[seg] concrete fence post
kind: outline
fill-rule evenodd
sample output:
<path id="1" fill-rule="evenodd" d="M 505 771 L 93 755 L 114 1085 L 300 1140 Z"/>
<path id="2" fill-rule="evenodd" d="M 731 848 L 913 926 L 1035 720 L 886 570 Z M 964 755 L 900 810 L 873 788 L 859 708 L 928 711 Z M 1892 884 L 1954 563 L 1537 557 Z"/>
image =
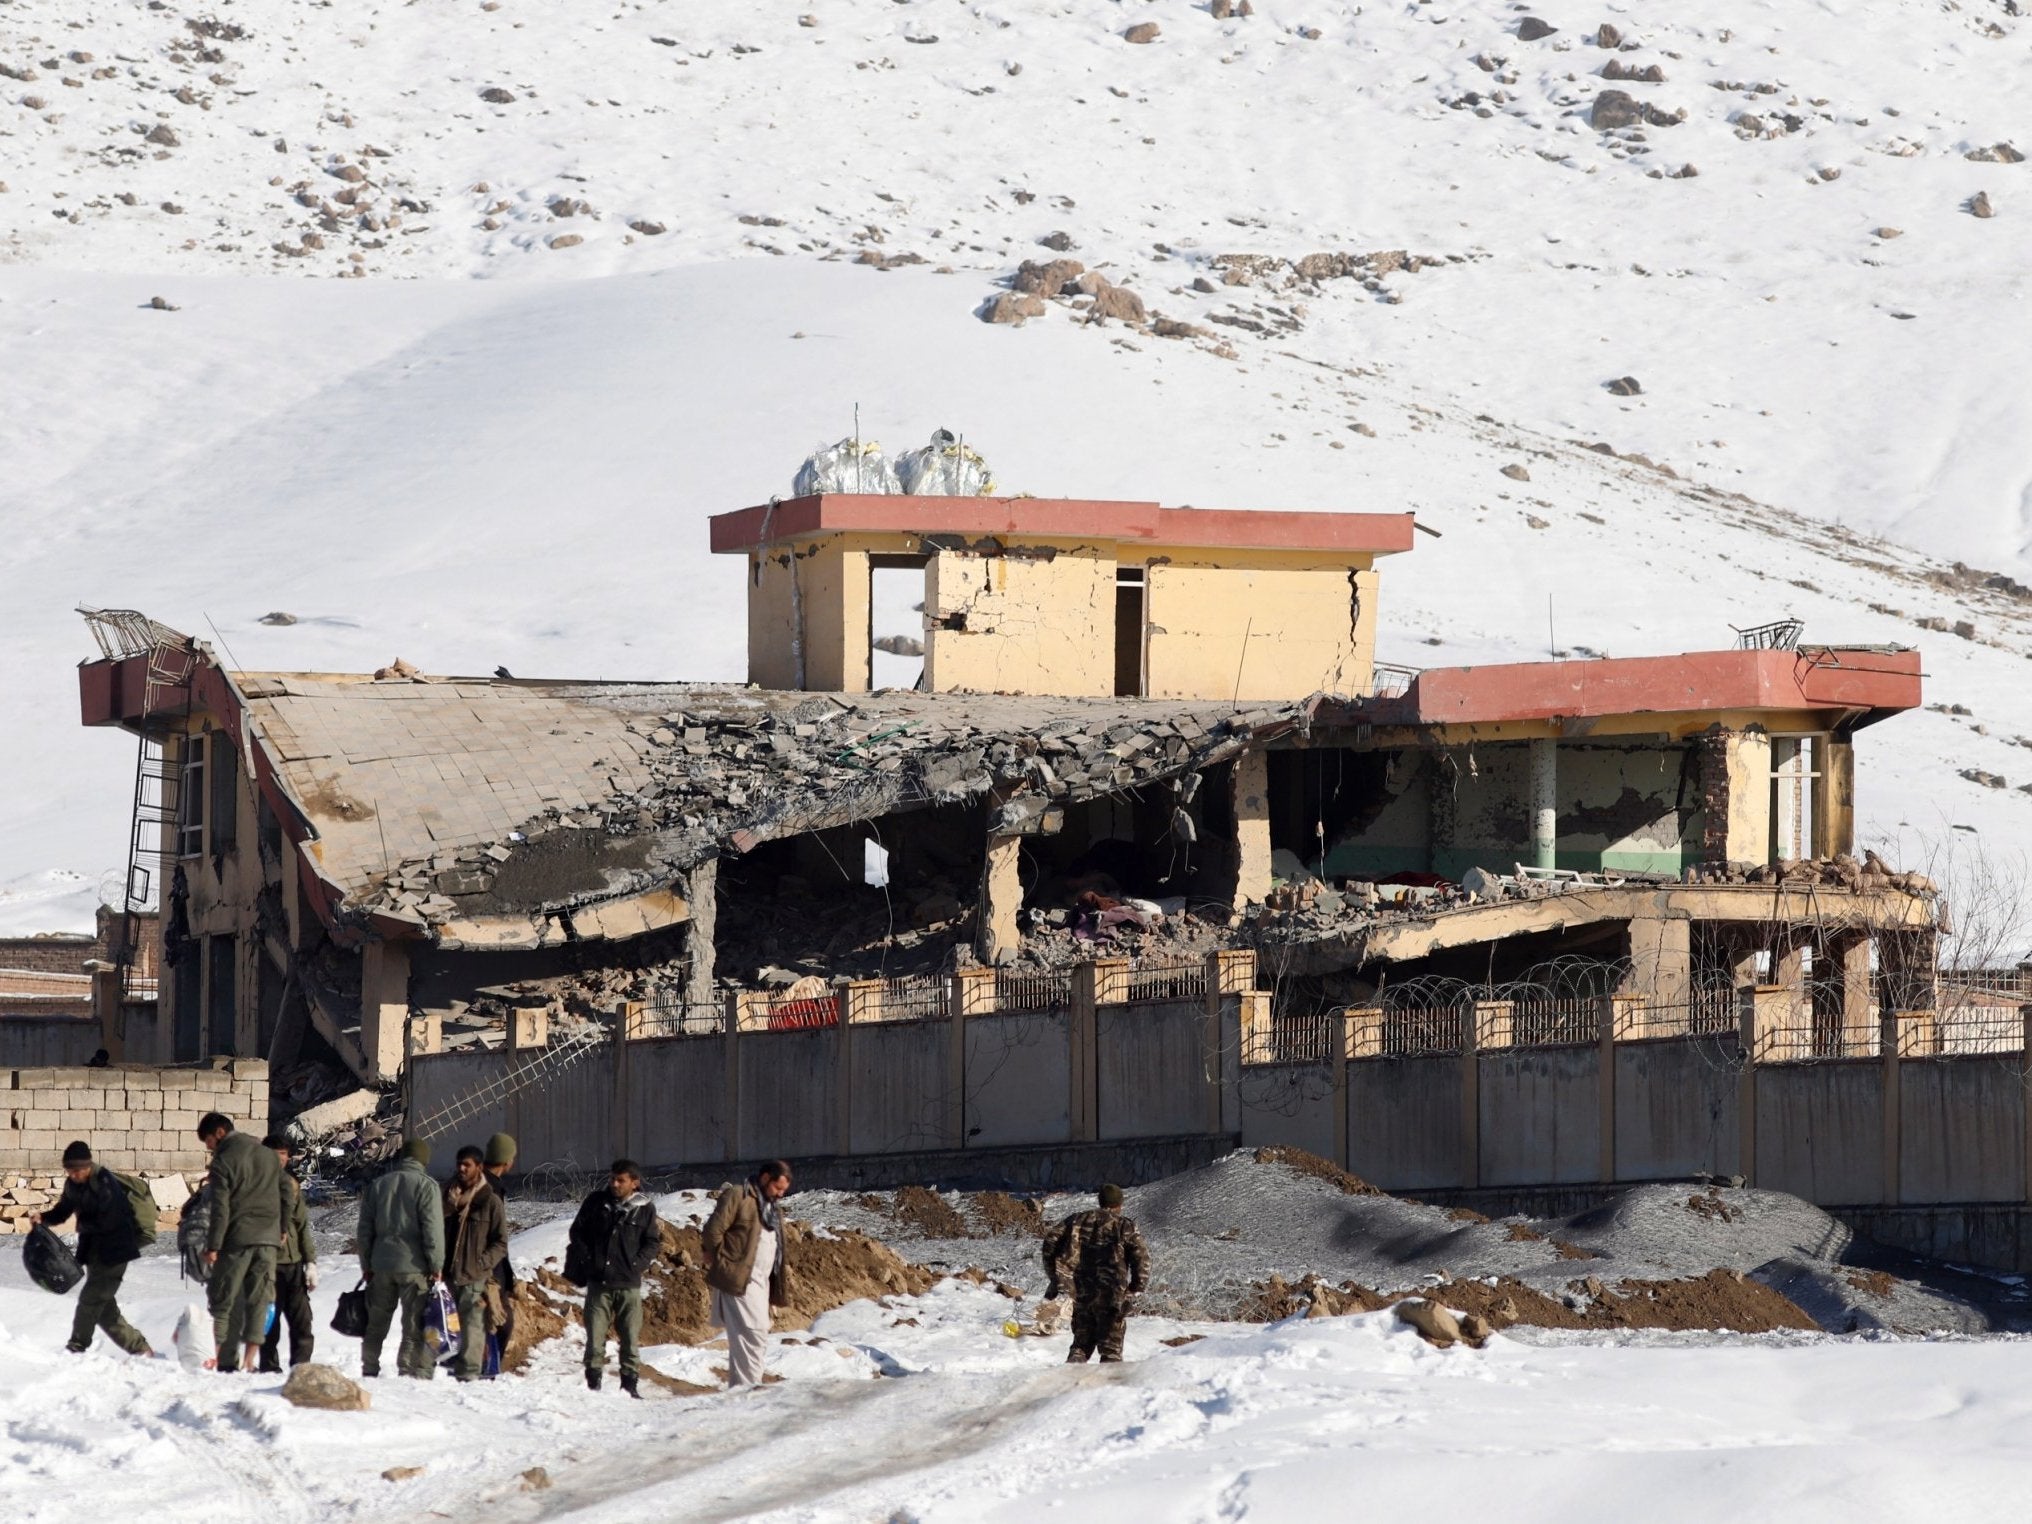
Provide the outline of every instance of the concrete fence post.
<path id="1" fill-rule="evenodd" d="M 1097 962 L 1076 965 L 1072 986 L 1072 1006 L 1068 1030 L 1069 1130 L 1072 1142 L 1098 1140 L 1097 1012 L 1104 981 L 1103 966 Z"/>
<path id="2" fill-rule="evenodd" d="M 1347 1107 L 1348 1064 L 1354 1027 L 1351 1017 L 1354 1013 L 1342 1008 L 1328 1014 L 1332 1084 L 1334 1159 L 1343 1169 L 1351 1169 L 1349 1127 Z"/>
<path id="3" fill-rule="evenodd" d="M 1461 1156 L 1459 1166 L 1462 1188 L 1477 1188 L 1480 1182 L 1479 1074 L 1482 1002 L 1466 1006 L 1462 1019 L 1461 1070 L 1460 1086 L 1461 1102 Z"/>
<path id="4" fill-rule="evenodd" d="M 724 1128 L 723 1155 L 725 1161 L 734 1162 L 740 1158 L 739 1100 L 740 1080 L 740 1050 L 743 995 L 738 991 L 729 991 L 725 998 L 723 1023 L 724 1071 L 723 1124 Z"/>
<path id="5" fill-rule="evenodd" d="M 1739 1022 L 1740 1066 L 1738 1085 L 1739 1170 L 1746 1184 L 1754 1187 L 1757 1177 L 1757 1114 L 1756 1071 L 1761 1055 L 1761 1015 L 1757 987 L 1745 987 L 1739 991 Z"/>
<path id="6" fill-rule="evenodd" d="M 1603 996 L 1599 1003 L 1598 1060 L 1598 1109 L 1599 1115 L 1598 1178 L 1604 1184 L 1612 1184 L 1617 1178 L 1616 1140 L 1617 1072 L 1616 1041 L 1621 1013 L 1617 996 Z"/>
<path id="7" fill-rule="evenodd" d="M 1222 1007 L 1228 994 L 1224 960 L 1233 955 L 1217 951 L 1207 955 L 1207 989 L 1202 1002 L 1203 1127 L 1208 1134 L 1221 1132 L 1223 1075 L 1221 1047 Z M 1250 983 L 1253 987 L 1253 954 L 1249 954 L 1251 960 Z"/>
<path id="8" fill-rule="evenodd" d="M 835 987 L 836 1023 L 833 1029 L 835 1070 L 836 1150 L 842 1157 L 853 1153 L 852 1110 L 854 1058 L 852 983 L 843 982 Z"/>
<path id="9" fill-rule="evenodd" d="M 1881 1102 L 1881 1198 L 1884 1204 L 1897 1205 L 1902 1193 L 1901 1168 L 1901 1141 L 1902 1107 L 1900 1061 L 1902 1056 L 1900 1025 L 1896 1011 L 1881 1011 L 1879 1015 L 1880 1060 L 1882 1065 Z"/>
<path id="10" fill-rule="evenodd" d="M 2024 1178 L 2023 1200 L 2032 1204 L 2032 1004 L 2021 1008 L 2023 1043 L 2021 1082 L 2017 1093 L 2021 1109 L 2024 1156 L 2023 1170 Z"/>

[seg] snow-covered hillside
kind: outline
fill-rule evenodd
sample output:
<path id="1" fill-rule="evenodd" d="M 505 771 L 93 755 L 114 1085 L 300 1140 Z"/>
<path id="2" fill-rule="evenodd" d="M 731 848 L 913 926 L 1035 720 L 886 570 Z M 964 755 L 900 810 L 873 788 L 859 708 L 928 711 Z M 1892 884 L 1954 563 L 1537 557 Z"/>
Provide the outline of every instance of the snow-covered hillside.
<path id="1" fill-rule="evenodd" d="M 1385 567 L 1383 656 L 1412 664 L 1727 644 L 1729 627 L 1797 613 L 1816 637 L 1921 643 L 1937 712 L 1871 731 L 1862 750 L 1863 831 L 1905 862 L 1958 835 L 2015 855 L 2032 837 L 2024 706 L 2032 484 L 2025 356 L 2028 31 L 2012 5 L 1504 4 L 1224 5 L 806 0 L 807 12 L 706 0 L 573 8 L 504 0 L 420 4 L 17 0 L 0 6 L 0 526 L 0 626 L 15 721 L 0 812 L 0 929 L 74 925 L 124 851 L 129 747 L 77 728 L 68 666 L 88 649 L 71 604 L 139 605 L 262 668 L 381 665 L 577 676 L 729 677 L 742 670 L 739 574 L 704 555 L 704 515 L 781 492 L 804 450 L 862 423 L 893 447 L 949 425 L 987 452 L 1008 489 L 1252 507 L 1412 508 L 1446 536 Z M 1177 326 L 1168 337 L 1054 302 L 1019 328 L 977 320 L 1022 260 L 1079 259 Z M 1655 120 L 1613 129 L 1615 89 Z"/>

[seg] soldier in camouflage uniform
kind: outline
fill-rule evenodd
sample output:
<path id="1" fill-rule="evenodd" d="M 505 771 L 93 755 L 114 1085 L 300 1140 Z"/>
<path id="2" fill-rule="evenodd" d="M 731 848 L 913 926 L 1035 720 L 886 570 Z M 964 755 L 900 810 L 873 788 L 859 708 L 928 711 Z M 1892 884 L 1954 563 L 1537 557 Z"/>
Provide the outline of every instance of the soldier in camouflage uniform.
<path id="1" fill-rule="evenodd" d="M 1110 1183 L 1099 1190 L 1099 1208 L 1067 1217 L 1045 1239 L 1043 1254 L 1049 1280 L 1047 1299 L 1069 1289 L 1075 1299 L 1072 1317 L 1073 1342 L 1067 1363 L 1085 1363 L 1098 1350 L 1103 1363 L 1121 1361 L 1130 1299 L 1145 1288 L 1148 1265 L 1147 1251 L 1133 1220 L 1122 1214 L 1123 1192 Z"/>

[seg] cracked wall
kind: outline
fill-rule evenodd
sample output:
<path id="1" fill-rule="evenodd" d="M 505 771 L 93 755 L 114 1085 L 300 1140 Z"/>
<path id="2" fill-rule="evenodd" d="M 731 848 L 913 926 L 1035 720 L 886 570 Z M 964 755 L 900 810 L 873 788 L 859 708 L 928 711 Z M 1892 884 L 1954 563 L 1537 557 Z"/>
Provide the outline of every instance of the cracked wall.
<path id="1" fill-rule="evenodd" d="M 925 683 L 930 690 L 1105 696 L 1113 693 L 1115 632 L 1115 559 L 1112 547 L 1068 541 L 1026 541 L 1021 555 L 948 548 L 933 557 L 927 572 Z"/>
<path id="2" fill-rule="evenodd" d="M 1371 557 L 1326 557 L 1311 551 L 1206 550 L 1158 547 L 1146 553 L 1147 692 L 1151 697 L 1269 699 L 1301 698 L 1318 691 L 1344 695 L 1366 695 L 1371 683 L 1376 628 L 1378 579 Z"/>

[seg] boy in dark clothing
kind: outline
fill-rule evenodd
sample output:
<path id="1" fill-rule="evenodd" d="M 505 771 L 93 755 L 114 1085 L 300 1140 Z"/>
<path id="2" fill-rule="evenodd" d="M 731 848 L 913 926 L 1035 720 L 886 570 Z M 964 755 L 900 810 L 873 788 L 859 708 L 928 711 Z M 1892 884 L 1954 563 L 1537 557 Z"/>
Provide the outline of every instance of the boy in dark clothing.
<path id="1" fill-rule="evenodd" d="M 133 1355 L 154 1354 L 144 1336 L 126 1322 L 116 1302 L 127 1265 L 140 1255 L 138 1228 L 126 1187 L 108 1170 L 94 1164 L 88 1144 L 76 1140 L 67 1147 L 62 1159 L 67 1182 L 56 1205 L 31 1220 L 52 1228 L 76 1217 L 78 1225 L 78 1257 L 86 1273 L 67 1349 L 81 1353 L 89 1348 L 94 1331 L 101 1328 L 118 1347 Z"/>
<path id="2" fill-rule="evenodd" d="M 653 1203 L 640 1190 L 640 1169 L 632 1160 L 618 1159 L 611 1166 L 609 1186 L 586 1197 L 570 1230 L 565 1271 L 568 1278 L 587 1287 L 584 1317 L 586 1328 L 585 1376 L 588 1389 L 599 1390 L 605 1365 L 607 1336 L 611 1325 L 620 1345 L 620 1385 L 630 1397 L 639 1397 L 639 1339 L 642 1315 L 641 1281 L 660 1251 L 661 1234 Z"/>

